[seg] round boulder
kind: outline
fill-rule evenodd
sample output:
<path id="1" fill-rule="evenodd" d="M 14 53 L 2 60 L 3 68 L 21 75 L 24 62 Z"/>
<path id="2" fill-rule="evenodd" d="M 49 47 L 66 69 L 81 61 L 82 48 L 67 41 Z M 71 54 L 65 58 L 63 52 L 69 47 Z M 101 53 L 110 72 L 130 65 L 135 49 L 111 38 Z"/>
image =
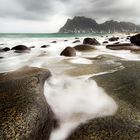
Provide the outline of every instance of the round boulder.
<path id="1" fill-rule="evenodd" d="M 24 45 L 18 45 L 14 47 L 10 50 L 18 50 L 22 51 L 26 50 L 30 50 L 31 49 Z"/>
<path id="2" fill-rule="evenodd" d="M 60 55 L 62 56 L 66 56 L 71 57 L 72 56 L 76 56 L 76 50 L 74 48 L 70 47 L 66 47 L 61 53 Z"/>
<path id="3" fill-rule="evenodd" d="M 86 38 L 83 40 L 83 44 L 96 45 L 100 45 L 100 43 L 94 38 Z"/>
<path id="4" fill-rule="evenodd" d="M 138 35 L 135 35 L 131 37 L 130 38 L 131 43 L 136 45 L 139 46 L 140 46 L 140 34 L 136 34 Z"/>

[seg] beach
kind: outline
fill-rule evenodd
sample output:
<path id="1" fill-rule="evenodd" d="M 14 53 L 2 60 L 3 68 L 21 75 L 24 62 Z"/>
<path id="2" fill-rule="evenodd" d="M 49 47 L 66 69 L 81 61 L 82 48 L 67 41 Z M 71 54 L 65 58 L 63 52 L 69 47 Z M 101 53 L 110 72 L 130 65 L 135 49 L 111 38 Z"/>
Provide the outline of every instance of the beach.
<path id="1" fill-rule="evenodd" d="M 139 90 L 140 76 L 139 72 L 140 64 L 140 52 L 139 47 L 131 45 L 130 38 L 133 34 L 120 34 L 116 33 L 116 34 L 42 34 L 0 34 L 0 77 L 1 75 L 0 85 L 4 84 L 4 90 L 2 89 L 0 93 L 2 99 L 0 103 L 4 106 L 1 110 L 6 107 L 3 104 L 8 97 L 3 97 L 3 94 L 6 90 L 6 94 L 9 92 L 5 85 L 11 85 L 10 81 L 12 80 L 14 87 L 22 86 L 22 84 L 16 85 L 14 78 L 24 84 L 23 78 L 28 83 L 24 78 L 24 76 L 28 79 L 30 77 L 40 77 L 37 83 L 37 89 L 34 90 L 36 81 L 35 80 L 28 90 L 37 93 L 38 98 L 40 89 L 41 91 L 41 98 L 37 100 L 36 96 L 32 96 L 35 98 L 34 106 L 37 102 L 37 107 L 41 105 L 35 113 L 36 107 L 26 115 L 37 113 L 31 116 L 29 123 L 34 125 L 34 131 L 32 135 L 32 127 L 30 128 L 30 132 L 24 134 L 16 135 L 17 130 L 13 127 L 12 120 L 10 124 L 11 130 L 9 130 L 10 135 L 6 135 L 3 131 L 5 128 L 1 126 L 0 138 L 10 138 L 14 140 L 14 136 L 18 139 L 29 139 L 33 134 L 36 135 L 33 139 L 39 139 L 39 132 L 41 132 L 44 127 L 43 125 L 37 125 L 40 129 L 35 130 L 35 121 L 34 117 L 36 117 L 40 110 L 44 109 L 51 112 L 51 116 L 49 116 L 47 120 L 42 112 L 40 116 L 41 124 L 45 121 L 45 126 L 47 121 L 51 121 L 49 130 L 50 133 L 45 136 L 44 131 L 41 135 L 40 140 L 100 140 L 140 140 L 140 107 L 139 103 L 140 99 Z M 96 38 L 96 44 L 84 44 L 85 38 Z M 50 72 L 46 79 L 42 78 L 42 74 L 45 70 Z M 30 68 L 41 69 L 39 73 L 33 70 L 28 73 L 28 66 Z M 14 47 L 20 45 L 24 45 L 21 50 L 16 50 Z M 21 71 L 18 77 L 15 73 L 20 70 Z M 54 127 L 55 120 L 59 126 Z M 7 51 L 3 51 L 6 47 L 10 49 Z M 26 108 L 23 101 L 23 105 L 22 108 Z M 4 118 L 5 114 L 3 113 L 1 117 Z M 9 75 L 5 79 L 4 75 Z M 114 50 L 113 45 L 117 46 Z M 64 51 L 68 46 L 68 50 Z M 40 103 L 42 99 L 44 103 Z M 20 97 L 15 99 L 20 100 Z M 86 49 L 82 47 L 85 45 Z M 24 70 L 27 72 L 25 75 Z M 17 103 L 16 106 L 21 104 Z M 29 106 L 31 105 L 29 100 Z M 47 116 L 49 113 L 45 113 Z M 47 108 L 44 107 L 46 104 Z M 27 91 L 25 90 L 23 94 Z M 47 103 L 43 100 L 45 99 Z M 12 106 L 11 101 L 10 104 Z M 25 127 L 21 121 L 21 123 Z"/>

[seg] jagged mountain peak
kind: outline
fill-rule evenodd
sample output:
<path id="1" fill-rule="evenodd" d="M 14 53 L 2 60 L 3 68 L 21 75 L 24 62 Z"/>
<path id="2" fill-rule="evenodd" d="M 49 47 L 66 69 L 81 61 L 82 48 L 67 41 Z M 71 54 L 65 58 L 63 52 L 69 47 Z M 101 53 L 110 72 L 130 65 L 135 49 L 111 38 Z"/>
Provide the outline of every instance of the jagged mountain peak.
<path id="1" fill-rule="evenodd" d="M 106 33 L 123 32 L 133 32 L 140 31 L 140 26 L 135 25 L 134 23 L 121 21 L 121 22 L 113 20 L 109 20 L 104 22 L 105 23 L 99 24 L 93 19 L 82 16 L 76 16 L 72 19 L 68 19 L 64 26 L 58 31 L 61 33 Z"/>

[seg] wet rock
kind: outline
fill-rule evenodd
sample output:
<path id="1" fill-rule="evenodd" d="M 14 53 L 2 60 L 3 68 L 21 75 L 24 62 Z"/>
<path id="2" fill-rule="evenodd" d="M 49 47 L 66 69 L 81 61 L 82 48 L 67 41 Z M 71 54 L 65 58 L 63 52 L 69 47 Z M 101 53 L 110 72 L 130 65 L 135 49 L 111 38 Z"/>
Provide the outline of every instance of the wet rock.
<path id="1" fill-rule="evenodd" d="M 69 40 L 64 40 L 64 42 L 67 42 Z"/>
<path id="2" fill-rule="evenodd" d="M 129 62 L 127 61 L 120 61 L 125 68 L 116 72 L 97 76 L 92 77 L 97 83 L 99 86 L 103 87 L 108 94 L 117 102 L 119 107 L 117 113 L 113 116 L 94 119 L 90 121 L 85 124 L 80 125 L 70 136 L 67 140 L 139 140 L 140 138 L 140 103 L 139 105 L 140 97 L 139 95 L 140 91 L 140 75 L 139 71 L 140 67 L 140 62 L 136 61 Z"/>
<path id="3" fill-rule="evenodd" d="M 81 40 L 76 40 L 71 43 L 79 43 L 80 41 Z"/>
<path id="4" fill-rule="evenodd" d="M 79 39 L 81 38 L 75 37 L 75 39 Z"/>
<path id="5" fill-rule="evenodd" d="M 45 48 L 49 47 L 49 45 L 42 45 L 41 48 Z"/>
<path id="6" fill-rule="evenodd" d="M 108 41 L 104 41 L 103 44 L 108 44 Z"/>
<path id="7" fill-rule="evenodd" d="M 94 38 L 86 38 L 83 40 L 83 44 L 96 45 L 100 45 L 100 43 Z"/>
<path id="8" fill-rule="evenodd" d="M 61 53 L 60 55 L 63 56 L 61 55 L 71 57 L 72 56 L 76 56 L 76 50 L 74 48 L 70 47 L 66 47 Z"/>
<path id="9" fill-rule="evenodd" d="M 118 41 L 119 39 L 119 37 L 113 37 L 109 38 L 109 41 Z"/>
<path id="10" fill-rule="evenodd" d="M 31 46 L 30 48 L 33 49 L 31 48 L 35 48 L 35 46 Z"/>
<path id="11" fill-rule="evenodd" d="M 3 59 L 5 57 L 0 57 L 0 59 Z"/>
<path id="12" fill-rule="evenodd" d="M 96 50 L 96 48 L 95 47 L 91 45 L 81 44 L 82 45 L 78 45 L 74 47 L 76 50 L 81 51 L 87 51 Z"/>
<path id="13" fill-rule="evenodd" d="M 136 46 L 140 46 L 140 34 L 136 34 L 138 35 L 135 35 L 130 38 L 130 42 L 133 44 L 138 45 Z"/>
<path id="14" fill-rule="evenodd" d="M 29 50 L 30 52 L 30 48 L 26 47 L 28 46 L 22 45 L 18 45 L 14 47 L 10 50 L 17 50 L 22 51 Z"/>
<path id="15" fill-rule="evenodd" d="M 107 45 L 106 48 L 113 50 L 130 50 L 135 51 L 140 50 L 140 48 L 136 46 L 132 45 L 134 44 L 128 43 L 123 43 L 121 44 L 117 44 Z"/>
<path id="16" fill-rule="evenodd" d="M 18 53 L 30 53 L 30 51 L 28 50 L 16 50 L 13 52 Z"/>
<path id="17" fill-rule="evenodd" d="M 53 41 L 50 43 L 57 43 L 57 41 Z"/>
<path id="18" fill-rule="evenodd" d="M 44 81 L 48 79 L 51 75 L 49 71 L 47 70 L 36 68 L 30 68 L 26 67 L 28 68 L 23 68 L 17 71 L 4 74 L 0 74 L 0 139 L 7 140 L 16 140 L 14 139 L 21 140 L 48 140 L 52 129 L 54 126 L 55 121 L 54 119 L 54 115 L 52 111 L 47 103 L 43 94 L 43 89 Z"/>
<path id="19" fill-rule="evenodd" d="M 9 49 L 11 48 L 6 47 L 2 49 L 2 50 L 6 52 L 11 50 Z"/>

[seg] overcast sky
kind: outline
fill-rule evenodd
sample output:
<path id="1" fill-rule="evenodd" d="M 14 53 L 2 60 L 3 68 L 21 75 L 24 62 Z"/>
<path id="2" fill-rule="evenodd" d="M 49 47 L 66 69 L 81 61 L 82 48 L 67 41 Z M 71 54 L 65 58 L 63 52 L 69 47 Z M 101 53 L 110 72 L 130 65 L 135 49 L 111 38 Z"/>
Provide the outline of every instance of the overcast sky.
<path id="1" fill-rule="evenodd" d="M 60 29 L 59 28 L 63 26 L 67 19 L 67 18 L 71 18 L 75 16 L 83 16 L 90 17 L 96 20 L 101 23 L 102 22 L 106 20 L 112 19 L 120 21 L 129 21 L 138 24 L 140 24 L 140 0 L 0 0 L 0 32 L 56 32 Z"/>

